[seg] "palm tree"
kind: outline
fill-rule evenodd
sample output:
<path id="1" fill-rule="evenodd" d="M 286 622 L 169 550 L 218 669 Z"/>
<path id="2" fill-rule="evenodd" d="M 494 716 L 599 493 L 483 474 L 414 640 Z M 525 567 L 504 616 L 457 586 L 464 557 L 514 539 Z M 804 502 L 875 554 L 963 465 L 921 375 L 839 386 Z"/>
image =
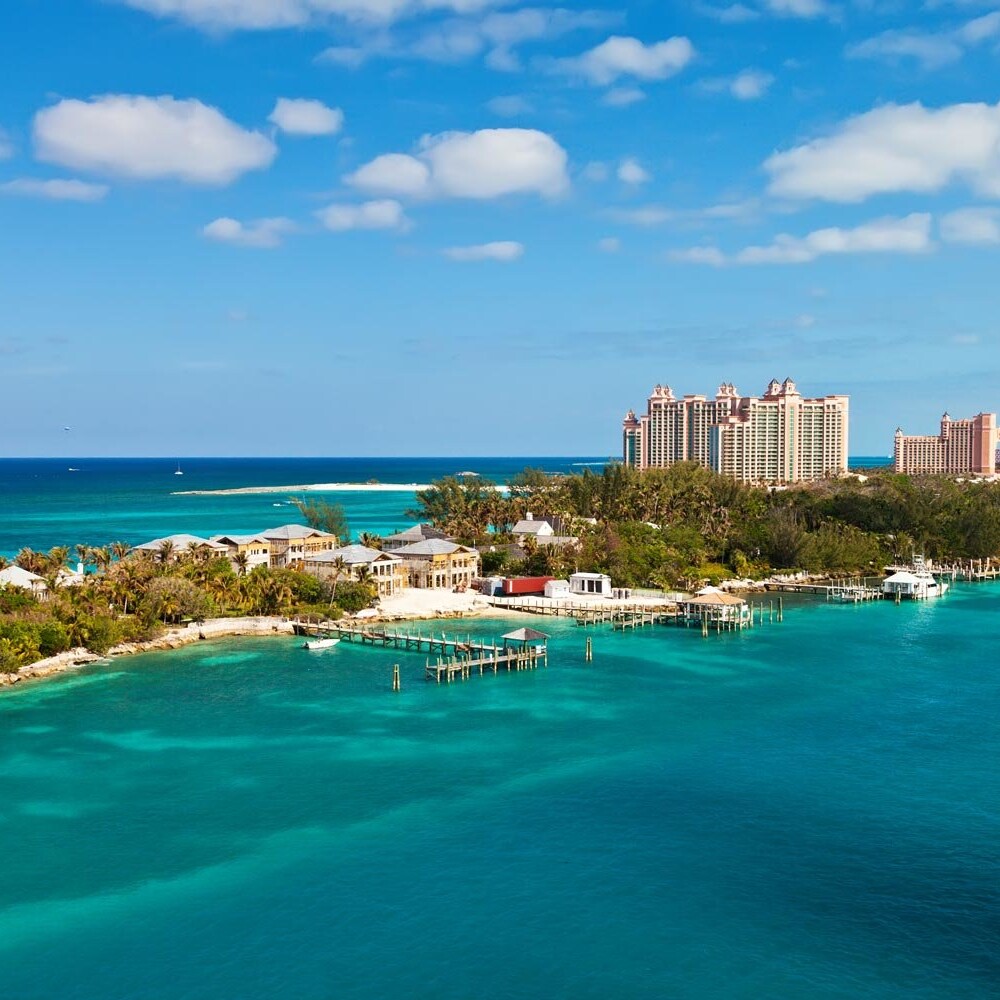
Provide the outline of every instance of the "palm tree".
<path id="1" fill-rule="evenodd" d="M 169 540 L 164 540 L 160 545 L 158 551 L 158 557 L 160 562 L 164 564 L 170 562 L 174 554 L 174 543 Z"/>
<path id="2" fill-rule="evenodd" d="M 108 546 L 92 547 L 89 552 L 92 561 L 100 573 L 106 573 L 112 561 L 112 549 Z"/>
<path id="3" fill-rule="evenodd" d="M 15 563 L 26 571 L 40 575 L 45 572 L 47 565 L 47 560 L 44 554 L 36 552 L 29 548 L 25 547 L 20 550 L 15 558 Z"/>
<path id="4" fill-rule="evenodd" d="M 131 546 L 127 543 L 119 541 L 111 543 L 109 547 L 112 554 L 115 559 L 120 562 L 131 552 Z"/>
<path id="5" fill-rule="evenodd" d="M 238 552 L 233 558 L 233 562 L 238 575 L 242 577 L 246 576 L 249 568 L 249 555 L 245 552 Z"/>
<path id="6" fill-rule="evenodd" d="M 358 542 L 362 545 L 372 549 L 381 550 L 383 545 L 382 537 L 376 533 L 365 531 L 360 533 Z"/>

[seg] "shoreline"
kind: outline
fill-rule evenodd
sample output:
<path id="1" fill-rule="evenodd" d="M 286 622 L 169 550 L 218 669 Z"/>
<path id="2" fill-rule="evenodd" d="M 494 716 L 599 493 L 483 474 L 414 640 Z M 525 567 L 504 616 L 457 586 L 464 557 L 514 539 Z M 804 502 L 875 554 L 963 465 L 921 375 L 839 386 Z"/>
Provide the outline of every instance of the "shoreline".
<path id="1" fill-rule="evenodd" d="M 295 620 L 277 616 L 208 619 L 201 623 L 172 627 L 153 639 L 119 644 L 104 655 L 95 654 L 83 647 L 78 647 L 22 667 L 14 674 L 0 674 L 0 690 L 16 687 L 25 682 L 52 677 L 98 663 L 110 663 L 118 658 L 152 652 L 173 650 L 204 641 L 245 638 L 291 637 L 295 635 Z M 394 621 L 419 621 L 484 617 L 521 618 L 524 612 L 470 605 L 466 607 L 431 608 L 409 612 L 391 610 L 367 620 L 372 624 Z"/>
<path id="2" fill-rule="evenodd" d="M 172 491 L 170 496 L 226 496 L 249 495 L 277 495 L 304 492 L 364 492 L 379 493 L 402 492 L 406 493 L 424 491 L 432 488 L 431 484 L 408 483 L 318 483 L 277 486 L 258 486 L 205 490 Z M 497 492 L 506 492 L 507 487 L 499 485 L 494 487 Z"/>

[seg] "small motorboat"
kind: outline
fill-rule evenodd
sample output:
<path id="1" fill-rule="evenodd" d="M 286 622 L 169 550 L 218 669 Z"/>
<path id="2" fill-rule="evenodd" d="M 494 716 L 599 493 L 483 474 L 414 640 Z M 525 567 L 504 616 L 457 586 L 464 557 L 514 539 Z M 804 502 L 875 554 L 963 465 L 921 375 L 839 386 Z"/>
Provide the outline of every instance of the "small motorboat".
<path id="1" fill-rule="evenodd" d="M 307 641 L 303 644 L 303 649 L 311 651 L 316 651 L 328 649 L 337 645 L 342 640 L 339 638 L 320 638 Z"/>

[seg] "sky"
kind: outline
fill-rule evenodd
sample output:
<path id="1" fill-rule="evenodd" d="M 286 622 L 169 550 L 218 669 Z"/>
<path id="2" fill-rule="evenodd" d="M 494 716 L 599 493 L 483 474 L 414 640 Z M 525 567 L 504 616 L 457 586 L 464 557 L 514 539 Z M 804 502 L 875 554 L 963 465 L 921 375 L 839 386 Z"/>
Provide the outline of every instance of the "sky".
<path id="1" fill-rule="evenodd" d="M 895 428 L 930 434 L 946 409 L 957 417 L 1000 408 L 1000 281 L 1000 0 L 643 0 L 566 5 L 504 0 L 7 0 L 0 62 L 0 455 L 618 455 L 622 416 L 661 382 L 681 393 L 713 393 L 721 381 L 758 395 L 771 378 L 793 377 L 804 395 L 851 394 L 851 454 L 889 455 Z"/>

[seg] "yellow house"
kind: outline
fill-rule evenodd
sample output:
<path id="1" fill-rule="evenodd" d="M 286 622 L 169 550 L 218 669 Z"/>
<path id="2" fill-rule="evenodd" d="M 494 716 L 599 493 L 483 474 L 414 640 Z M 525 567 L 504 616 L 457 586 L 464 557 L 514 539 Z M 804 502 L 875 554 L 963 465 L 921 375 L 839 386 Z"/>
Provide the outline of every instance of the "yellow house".
<path id="1" fill-rule="evenodd" d="M 210 539 L 215 543 L 225 546 L 234 569 L 239 569 L 238 556 L 246 556 L 246 567 L 247 573 L 258 566 L 270 566 L 271 543 L 261 535 L 218 535 Z"/>
<path id="2" fill-rule="evenodd" d="M 304 571 L 322 580 L 341 582 L 347 580 L 358 581 L 365 579 L 375 586 L 380 597 L 391 597 L 407 586 L 407 571 L 404 562 L 394 555 L 360 545 L 351 545 L 307 556 L 303 563 Z"/>
<path id="3" fill-rule="evenodd" d="M 275 568 L 286 568 L 302 562 L 311 555 L 331 550 L 337 546 L 337 539 L 335 535 L 302 525 L 292 524 L 266 530 L 260 534 L 270 545 L 270 567 Z"/>
<path id="4" fill-rule="evenodd" d="M 476 549 L 441 539 L 429 539 L 393 550 L 392 555 L 404 561 L 411 587 L 425 589 L 443 589 L 468 588 L 479 574 L 480 556 Z"/>

